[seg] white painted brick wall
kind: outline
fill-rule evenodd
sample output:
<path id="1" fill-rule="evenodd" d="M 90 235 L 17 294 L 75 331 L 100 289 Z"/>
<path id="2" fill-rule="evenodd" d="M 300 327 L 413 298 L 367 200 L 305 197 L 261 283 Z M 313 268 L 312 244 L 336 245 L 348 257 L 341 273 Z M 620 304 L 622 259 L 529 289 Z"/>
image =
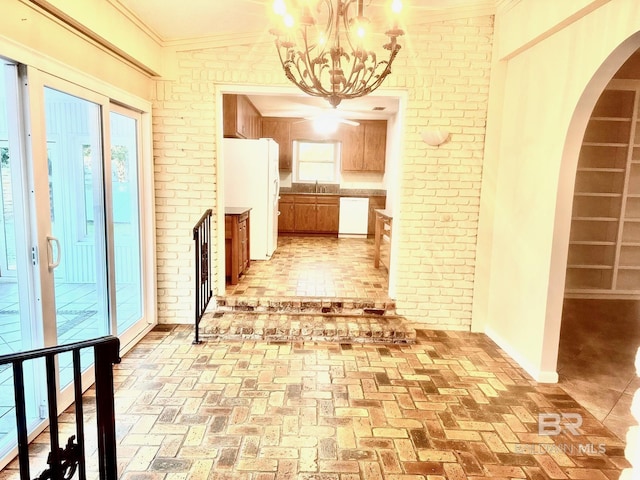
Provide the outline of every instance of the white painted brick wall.
<path id="1" fill-rule="evenodd" d="M 412 27 L 402 42 L 403 47 L 384 86 L 407 89 L 408 95 L 400 179 L 400 200 L 395 209 L 396 225 L 394 232 L 400 244 L 397 308 L 414 326 L 424 328 L 470 329 L 476 241 L 493 33 L 493 17 L 478 17 Z M 158 257 L 158 298 L 159 320 L 164 323 L 189 323 L 193 321 L 194 271 L 192 228 L 206 208 L 218 209 L 215 200 L 215 139 L 216 84 L 287 85 L 270 38 L 265 43 L 178 53 L 178 80 L 157 82 L 154 103 L 154 147 Z M 420 132 L 429 127 L 445 127 L 452 133 L 452 141 L 438 148 L 422 143 Z M 218 267 L 214 264 L 214 278 Z"/>

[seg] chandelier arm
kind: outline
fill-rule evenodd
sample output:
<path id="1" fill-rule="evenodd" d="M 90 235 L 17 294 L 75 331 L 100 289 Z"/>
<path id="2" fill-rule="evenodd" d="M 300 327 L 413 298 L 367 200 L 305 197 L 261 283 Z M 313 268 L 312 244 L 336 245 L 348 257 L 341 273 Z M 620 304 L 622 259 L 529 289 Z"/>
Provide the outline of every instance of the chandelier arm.
<path id="1" fill-rule="evenodd" d="M 374 52 L 368 52 L 364 50 L 359 50 L 360 57 L 354 55 L 353 62 L 349 79 L 343 91 L 345 95 L 361 96 L 367 93 L 361 93 L 358 95 L 354 92 L 359 89 L 365 92 L 370 89 L 367 86 L 378 69 L 378 67 L 382 64 L 377 62 L 377 58 Z M 358 62 L 362 62 L 362 67 L 359 69 L 355 69 Z M 366 62 L 371 59 L 371 65 Z"/>
<path id="2" fill-rule="evenodd" d="M 321 91 L 323 90 L 321 79 L 322 73 L 326 65 L 319 61 L 325 57 L 327 53 L 323 48 L 316 57 L 317 61 L 312 60 L 310 56 L 311 50 L 317 47 L 313 46 L 310 46 L 308 42 L 307 28 L 306 27 L 303 35 L 304 43 L 304 55 L 303 60 L 311 81 L 315 88 Z M 316 74 L 316 66 L 320 70 Z"/>
<path id="3" fill-rule="evenodd" d="M 345 36 L 352 52 L 358 51 L 354 45 L 351 39 L 349 24 L 349 19 L 347 14 L 349 9 L 353 3 L 358 0 L 346 0 L 343 4 L 343 8 L 342 13 L 343 21 L 345 32 Z"/>
<path id="4" fill-rule="evenodd" d="M 291 60 L 287 60 L 288 67 L 289 65 L 287 78 L 307 94 L 313 96 L 325 97 L 330 93 L 319 84 L 313 81 L 311 86 L 305 79 L 307 76 L 312 79 L 316 77 L 316 75 L 305 59 L 299 53 L 296 57 L 294 54 L 295 61 Z M 292 67 L 297 73 L 297 78 L 292 71 Z M 301 69 L 300 63 L 303 65 Z M 325 66 L 320 68 L 327 68 Z M 307 75 L 304 74 L 306 70 Z"/>
<path id="5" fill-rule="evenodd" d="M 329 54 L 324 46 L 320 49 L 317 44 L 314 45 L 309 43 L 308 27 L 305 24 L 304 31 L 300 31 L 303 40 L 304 46 L 303 50 L 298 52 L 296 65 L 296 69 L 299 77 L 299 81 L 294 82 L 308 94 L 316 96 L 326 96 L 331 93 L 322 86 L 322 77 L 323 71 L 328 67 L 327 63 L 319 60 L 324 58 Z M 327 38 L 331 36 L 332 30 L 333 6 L 330 0 L 323 0 L 324 4 L 328 11 L 328 16 L 325 28 L 325 35 Z M 318 53 L 316 57 L 317 61 L 312 60 L 310 55 L 312 50 L 318 48 Z M 308 77 L 313 86 L 310 86 L 304 78 Z M 301 72 L 299 64 L 303 63 L 303 68 Z M 318 92 L 314 94 L 314 87 Z"/>
<path id="6" fill-rule="evenodd" d="M 341 93 L 343 94 L 347 94 L 352 91 L 357 87 L 360 82 L 358 81 L 362 74 L 363 69 L 356 70 L 356 65 L 359 61 L 363 61 L 356 55 L 353 56 L 351 63 L 352 64 L 349 77 L 345 83 Z"/>
<path id="7" fill-rule="evenodd" d="M 387 76 L 391 73 L 391 65 L 397 54 L 400 48 L 392 50 L 389 61 L 382 61 L 377 64 L 376 68 L 380 65 L 385 65 L 385 67 L 381 73 L 375 76 L 375 80 L 372 84 L 365 88 L 363 93 L 349 97 L 350 98 L 354 98 L 365 95 L 373 91 L 379 87 L 383 82 Z M 370 76 L 369 74 L 369 79 L 373 78 L 376 70 L 372 70 Z"/>

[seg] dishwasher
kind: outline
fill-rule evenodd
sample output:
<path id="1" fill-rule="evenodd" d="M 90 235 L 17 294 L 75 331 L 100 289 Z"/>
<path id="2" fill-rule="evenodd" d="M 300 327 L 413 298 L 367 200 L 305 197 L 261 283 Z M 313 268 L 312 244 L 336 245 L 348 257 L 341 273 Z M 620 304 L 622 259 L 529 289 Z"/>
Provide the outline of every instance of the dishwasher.
<path id="1" fill-rule="evenodd" d="M 340 197 L 339 225 L 338 232 L 339 237 L 348 237 L 353 236 L 358 237 L 367 235 L 368 228 L 369 198 L 353 197 Z"/>

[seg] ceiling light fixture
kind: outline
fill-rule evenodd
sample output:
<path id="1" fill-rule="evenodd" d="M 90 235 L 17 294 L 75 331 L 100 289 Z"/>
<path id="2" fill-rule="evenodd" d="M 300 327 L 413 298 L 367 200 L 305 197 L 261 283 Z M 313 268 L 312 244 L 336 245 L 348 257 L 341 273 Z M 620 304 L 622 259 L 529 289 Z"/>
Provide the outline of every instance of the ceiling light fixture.
<path id="1" fill-rule="evenodd" d="M 364 0 L 338 0 L 334 7 L 335 0 L 274 0 L 273 8 L 279 19 L 279 28 L 270 30 L 276 37 L 276 46 L 286 77 L 308 95 L 325 98 L 335 108 L 342 100 L 360 97 L 369 94 L 379 87 L 391 71 L 391 65 L 401 47 L 396 39 L 405 33 L 399 26 L 399 15 L 402 9 L 402 0 L 391 0 L 388 17 L 391 27 L 384 32 L 388 39 L 381 47 L 388 52 L 388 59 L 384 59 L 371 49 L 372 23 L 364 14 Z"/>

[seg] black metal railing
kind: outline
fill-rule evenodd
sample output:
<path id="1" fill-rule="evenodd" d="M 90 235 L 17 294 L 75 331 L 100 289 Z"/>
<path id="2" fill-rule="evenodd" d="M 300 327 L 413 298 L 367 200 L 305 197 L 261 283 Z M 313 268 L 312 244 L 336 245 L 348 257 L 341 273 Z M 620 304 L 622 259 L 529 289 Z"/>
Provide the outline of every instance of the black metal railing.
<path id="1" fill-rule="evenodd" d="M 113 365 L 120 362 L 119 352 L 120 340 L 112 335 L 99 338 L 63 345 L 0 356 L 0 366 L 11 364 L 13 369 L 14 390 L 18 444 L 18 456 L 21 480 L 30 480 L 29 448 L 25 392 L 24 361 L 45 358 L 47 389 L 50 444 L 51 449 L 47 461 L 48 467 L 36 479 L 68 480 L 78 471 L 78 480 L 86 480 L 85 444 L 82 389 L 81 350 L 93 347 L 94 354 L 96 417 L 98 439 L 99 473 L 101 480 L 117 480 L 115 421 L 113 372 Z M 66 352 L 72 352 L 76 434 L 68 438 L 65 448 L 61 448 L 59 439 L 56 370 L 56 356 Z"/>
<path id="2" fill-rule="evenodd" d="M 200 321 L 205 311 L 212 296 L 211 280 L 210 273 L 210 260 L 209 251 L 211 232 L 211 222 L 212 210 L 208 208 L 193 228 L 193 238 L 195 242 L 195 285 L 196 289 L 195 296 L 195 335 L 194 344 L 200 344 L 199 333 L 199 327 Z"/>

